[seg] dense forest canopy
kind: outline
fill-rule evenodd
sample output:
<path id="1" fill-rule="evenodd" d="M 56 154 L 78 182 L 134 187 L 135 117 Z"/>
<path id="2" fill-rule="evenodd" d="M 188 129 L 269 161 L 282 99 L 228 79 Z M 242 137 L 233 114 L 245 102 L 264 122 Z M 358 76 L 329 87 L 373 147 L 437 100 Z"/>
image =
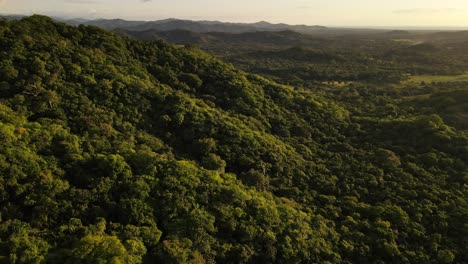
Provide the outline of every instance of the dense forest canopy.
<path id="1" fill-rule="evenodd" d="M 328 29 L 305 34 L 290 30 L 280 31 L 247 32 L 234 34 L 229 32 L 197 32 L 185 30 L 176 30 L 162 31 L 156 28 L 145 30 L 130 30 L 122 28 L 113 30 L 118 34 L 148 40 L 163 39 L 178 45 L 197 45 L 202 49 L 219 57 L 248 72 L 260 74 L 281 83 L 307 87 L 322 82 L 350 82 L 363 81 L 377 83 L 397 83 L 413 75 L 462 75 L 468 70 L 468 36 L 466 31 L 456 32 L 406 31 L 375 31 L 352 29 L 344 30 Z"/>
<path id="2" fill-rule="evenodd" d="M 38 15 L 15 21 L 0 21 L 0 263 L 390 263 L 461 263 L 468 258 L 466 245 L 468 214 L 466 195 L 468 175 L 467 82 L 402 83 L 398 86 L 361 82 L 340 86 L 324 84 L 301 88 L 279 84 L 258 75 L 244 72 L 192 46 L 180 47 L 161 41 L 146 41 L 126 38 L 93 26 L 69 26 Z M 330 55 L 318 53 L 322 60 L 327 61 Z"/>

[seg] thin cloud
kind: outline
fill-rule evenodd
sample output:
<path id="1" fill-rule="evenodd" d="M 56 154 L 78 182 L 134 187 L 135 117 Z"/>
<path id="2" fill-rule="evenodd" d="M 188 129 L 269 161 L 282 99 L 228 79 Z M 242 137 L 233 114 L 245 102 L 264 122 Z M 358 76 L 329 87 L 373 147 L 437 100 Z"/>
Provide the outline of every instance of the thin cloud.
<path id="1" fill-rule="evenodd" d="M 64 2 L 68 3 L 79 4 L 94 4 L 99 3 L 99 1 L 93 0 L 67 0 Z"/>
<path id="2" fill-rule="evenodd" d="M 453 8 L 414 8 L 412 9 L 404 9 L 394 10 L 393 13 L 396 14 L 432 14 L 449 13 L 453 13 L 458 11 L 457 9 Z"/>

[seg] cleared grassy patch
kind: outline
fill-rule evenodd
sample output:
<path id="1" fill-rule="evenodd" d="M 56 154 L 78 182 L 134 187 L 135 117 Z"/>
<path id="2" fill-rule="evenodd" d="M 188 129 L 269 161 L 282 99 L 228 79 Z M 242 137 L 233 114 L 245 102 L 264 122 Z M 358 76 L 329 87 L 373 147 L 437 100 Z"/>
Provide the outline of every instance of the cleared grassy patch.
<path id="1" fill-rule="evenodd" d="M 342 82 L 336 81 L 332 81 L 334 82 L 322 82 L 322 84 L 335 86 L 336 87 L 344 87 L 354 82 L 346 81 L 340 81 Z"/>
<path id="2" fill-rule="evenodd" d="M 419 83 L 423 82 L 427 83 L 438 82 L 468 82 L 468 73 L 466 73 L 462 75 L 452 75 L 454 76 L 444 75 L 435 76 L 427 75 L 421 75 L 409 76 L 409 79 L 404 81 L 403 83 Z"/>
<path id="3" fill-rule="evenodd" d="M 424 43 L 423 41 L 414 39 L 393 39 L 393 41 L 398 42 L 408 43 L 412 45 L 415 45 L 419 44 Z"/>

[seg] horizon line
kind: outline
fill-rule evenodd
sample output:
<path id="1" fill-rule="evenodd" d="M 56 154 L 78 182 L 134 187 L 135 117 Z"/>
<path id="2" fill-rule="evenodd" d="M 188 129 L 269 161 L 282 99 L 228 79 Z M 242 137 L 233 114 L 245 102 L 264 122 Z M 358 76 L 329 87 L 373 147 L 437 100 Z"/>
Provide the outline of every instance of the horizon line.
<path id="1" fill-rule="evenodd" d="M 312 25 L 308 24 L 290 24 L 283 22 L 272 22 L 265 20 L 260 20 L 253 22 L 241 22 L 217 20 L 201 19 L 178 18 L 174 17 L 161 18 L 136 20 L 137 19 L 128 19 L 117 17 L 110 18 L 106 18 L 102 17 L 96 18 L 69 16 L 59 16 L 36 13 L 28 14 L 19 14 L 9 13 L 11 14 L 0 13 L 0 16 L 11 16 L 28 17 L 34 15 L 40 15 L 45 16 L 56 19 L 69 20 L 74 20 L 81 19 L 90 21 L 103 20 L 120 20 L 136 22 L 152 22 L 166 20 L 175 20 L 199 22 L 214 22 L 234 24 L 254 24 L 264 22 L 275 25 L 280 24 L 284 24 L 290 26 L 295 26 L 322 27 L 342 29 L 372 29 L 379 30 L 377 29 L 397 30 L 401 29 L 412 30 L 468 30 L 468 25 L 464 26 L 452 25 L 433 25 L 427 26 L 405 25 L 336 25 L 316 24 Z"/>

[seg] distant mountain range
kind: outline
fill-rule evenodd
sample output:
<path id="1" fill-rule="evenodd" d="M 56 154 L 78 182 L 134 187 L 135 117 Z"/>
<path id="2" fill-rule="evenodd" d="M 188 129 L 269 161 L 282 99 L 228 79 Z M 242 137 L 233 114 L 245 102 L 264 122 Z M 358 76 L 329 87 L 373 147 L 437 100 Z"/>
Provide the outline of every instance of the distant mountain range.
<path id="1" fill-rule="evenodd" d="M 154 21 L 130 21 L 119 19 L 113 19 L 109 20 L 105 19 L 100 19 L 83 22 L 74 20 L 64 21 L 70 24 L 79 24 L 92 25 L 111 30 L 118 29 L 122 29 L 136 31 L 156 30 L 159 31 L 184 30 L 201 33 L 212 32 L 242 33 L 246 32 L 265 31 L 277 31 L 292 30 L 297 32 L 306 33 L 313 31 L 325 30 L 328 28 L 321 26 L 291 25 L 283 24 L 274 24 L 263 21 L 255 23 L 227 23 L 216 21 L 197 21 L 174 19 L 169 19 Z"/>
<path id="2" fill-rule="evenodd" d="M 56 17 L 53 19 L 73 25 L 80 25 L 80 24 L 97 26 L 109 30 L 121 29 L 135 31 L 143 31 L 152 30 L 161 31 L 182 30 L 186 30 L 199 33 L 214 32 L 239 33 L 262 31 L 281 31 L 290 30 L 302 33 L 310 33 L 329 29 L 326 27 L 317 25 L 313 26 L 301 25 L 275 24 L 264 21 L 253 23 L 231 23 L 216 21 L 197 21 L 177 19 L 172 18 L 168 19 L 152 21 L 131 21 L 120 19 L 104 19 L 90 20 L 78 18 L 74 19 L 65 19 Z M 20 19 L 25 16 L 17 15 L 5 15 L 1 17 L 11 20 Z"/>

